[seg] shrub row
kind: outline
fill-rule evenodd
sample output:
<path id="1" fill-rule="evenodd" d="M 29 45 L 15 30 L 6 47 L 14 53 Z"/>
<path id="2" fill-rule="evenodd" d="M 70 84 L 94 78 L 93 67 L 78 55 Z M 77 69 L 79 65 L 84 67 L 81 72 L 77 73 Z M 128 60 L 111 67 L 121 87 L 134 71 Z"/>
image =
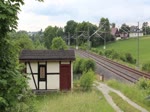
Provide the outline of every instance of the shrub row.
<path id="1" fill-rule="evenodd" d="M 103 52 L 99 50 L 96 48 L 92 48 L 91 51 L 97 53 L 97 54 L 105 56 L 112 59 L 123 60 L 121 61 L 133 64 L 136 64 L 136 59 L 134 59 L 132 55 L 130 54 L 132 53 L 121 53 L 123 54 L 116 52 L 118 51 L 112 50 L 114 49 L 110 50 L 107 50 Z M 150 73 L 150 62 L 147 62 L 142 65 L 142 70 L 147 72 Z"/>
<path id="2" fill-rule="evenodd" d="M 132 63 L 130 64 L 135 64 L 136 63 L 136 59 L 134 59 L 132 55 L 129 53 L 125 53 L 123 54 L 122 52 L 122 54 L 112 49 L 113 50 L 105 50 L 104 52 L 97 50 L 99 49 L 93 48 L 92 47 L 91 51 L 97 53 L 97 54 L 105 56 L 112 59 L 122 60 L 123 62 Z"/>

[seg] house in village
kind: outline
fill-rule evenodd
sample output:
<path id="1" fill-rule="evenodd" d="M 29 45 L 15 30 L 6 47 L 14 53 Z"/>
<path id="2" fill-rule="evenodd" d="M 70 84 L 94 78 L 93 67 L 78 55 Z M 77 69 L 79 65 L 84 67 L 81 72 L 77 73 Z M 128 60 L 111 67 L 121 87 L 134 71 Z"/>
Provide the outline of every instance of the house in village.
<path id="1" fill-rule="evenodd" d="M 120 33 L 120 35 L 121 39 L 125 39 L 129 38 L 129 33 L 125 32 L 124 32 Z"/>
<path id="2" fill-rule="evenodd" d="M 112 29 L 111 27 L 111 33 L 115 38 L 116 36 L 116 40 L 121 39 L 125 39 L 139 36 L 143 36 L 143 34 L 142 30 L 139 30 L 137 26 L 131 26 L 129 31 L 127 32 L 128 31 L 124 31 L 121 33 L 119 32 L 117 28 L 113 27 Z"/>
<path id="3" fill-rule="evenodd" d="M 111 35 L 112 35 L 117 39 L 115 40 L 123 39 L 127 39 L 129 37 L 129 33 L 124 31 L 121 33 L 119 32 L 118 28 L 112 27 L 111 30 Z"/>
<path id="4" fill-rule="evenodd" d="M 73 62 L 75 59 L 75 54 L 73 50 L 23 50 L 20 55 L 20 62 L 24 63 L 26 68 L 25 72 L 28 74 L 29 80 L 28 80 L 30 88 L 34 90 L 71 90 L 69 89 L 73 88 Z"/>
<path id="5" fill-rule="evenodd" d="M 113 27 L 112 29 L 111 27 L 111 35 L 113 35 L 115 37 L 119 37 L 119 33 L 118 28 Z"/>
<path id="6" fill-rule="evenodd" d="M 136 26 L 131 26 L 130 29 L 129 37 L 134 37 L 143 36 L 143 34 L 142 30 L 138 29 L 138 27 Z"/>

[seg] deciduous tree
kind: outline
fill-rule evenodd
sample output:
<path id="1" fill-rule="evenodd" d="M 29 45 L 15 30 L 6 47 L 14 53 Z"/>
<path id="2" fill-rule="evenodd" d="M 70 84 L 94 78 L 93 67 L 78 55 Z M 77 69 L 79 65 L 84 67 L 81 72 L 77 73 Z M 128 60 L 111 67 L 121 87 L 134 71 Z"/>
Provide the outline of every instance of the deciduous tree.
<path id="1" fill-rule="evenodd" d="M 17 48 L 14 44 L 10 42 L 10 38 L 6 35 L 10 32 L 16 29 L 17 27 L 18 13 L 20 10 L 21 5 L 25 4 L 24 3 L 24 0 L 0 0 L 0 111 L 3 112 L 13 112 L 21 110 L 22 111 L 21 105 L 23 102 L 25 106 L 26 105 L 24 101 L 25 97 L 25 95 L 27 92 L 27 83 L 25 77 L 21 74 L 17 68 L 18 61 L 17 52 L 18 49 Z M 29 104 L 28 107 L 23 111 L 28 111 L 27 108 L 31 106 Z"/>
<path id="2" fill-rule="evenodd" d="M 62 38 L 63 34 L 64 36 L 63 29 L 55 26 L 56 27 L 49 26 L 45 29 L 44 34 L 44 41 L 45 45 L 49 50 L 51 45 L 52 45 L 52 41 L 54 37 L 61 36 Z"/>
<path id="3" fill-rule="evenodd" d="M 64 40 L 60 37 L 55 37 L 52 41 L 51 49 L 56 50 L 62 50 L 67 49 L 67 46 Z"/>

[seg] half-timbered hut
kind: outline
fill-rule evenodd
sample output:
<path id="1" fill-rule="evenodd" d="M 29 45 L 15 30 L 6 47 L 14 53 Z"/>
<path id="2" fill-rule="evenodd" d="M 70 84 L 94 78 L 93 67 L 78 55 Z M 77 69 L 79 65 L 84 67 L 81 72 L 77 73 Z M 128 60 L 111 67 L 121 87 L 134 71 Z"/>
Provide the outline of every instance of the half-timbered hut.
<path id="1" fill-rule="evenodd" d="M 34 90 L 71 90 L 69 89 L 73 88 L 73 63 L 72 63 L 75 59 L 75 54 L 73 50 L 23 50 L 20 55 L 20 59 L 19 57 L 20 62 L 24 63 L 26 68 L 25 67 L 25 72 L 28 74 L 29 80 L 28 80 L 30 88 Z"/>

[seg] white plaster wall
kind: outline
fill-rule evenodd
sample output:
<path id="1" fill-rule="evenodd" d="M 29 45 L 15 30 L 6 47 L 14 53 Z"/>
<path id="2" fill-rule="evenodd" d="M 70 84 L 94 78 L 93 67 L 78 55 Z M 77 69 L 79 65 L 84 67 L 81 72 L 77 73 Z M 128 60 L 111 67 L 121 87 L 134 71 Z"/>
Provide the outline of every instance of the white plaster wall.
<path id="1" fill-rule="evenodd" d="M 139 33 L 139 36 L 143 36 L 143 33 Z"/>
<path id="2" fill-rule="evenodd" d="M 32 62 L 30 63 L 31 67 L 33 73 L 38 73 L 38 63 L 36 62 Z M 31 73 L 28 62 L 27 65 L 27 73 Z"/>
<path id="3" fill-rule="evenodd" d="M 36 89 L 34 82 L 34 81 L 31 74 L 29 74 L 28 77 L 29 77 L 28 82 L 30 88 L 32 89 Z M 36 75 L 34 75 L 35 81 L 37 86 L 38 78 L 37 80 L 38 76 Z"/>
<path id="4" fill-rule="evenodd" d="M 46 88 L 45 84 L 46 84 L 44 80 L 44 82 L 42 81 L 40 81 L 39 84 L 39 89 L 46 89 L 45 86 Z"/>
<path id="5" fill-rule="evenodd" d="M 130 32 L 129 37 L 137 37 L 138 35 L 138 33 L 131 33 Z M 143 33 L 139 33 L 139 36 L 143 36 Z"/>
<path id="6" fill-rule="evenodd" d="M 130 32 L 129 37 L 136 37 L 136 33 L 131 33 Z"/>
<path id="7" fill-rule="evenodd" d="M 60 82 L 59 77 L 59 75 L 55 74 L 57 75 L 47 75 L 47 89 L 55 89 L 59 90 L 60 87 L 59 86 Z"/>
<path id="8" fill-rule="evenodd" d="M 48 62 L 47 65 L 47 73 L 59 73 L 60 72 L 59 67 L 59 62 Z"/>

